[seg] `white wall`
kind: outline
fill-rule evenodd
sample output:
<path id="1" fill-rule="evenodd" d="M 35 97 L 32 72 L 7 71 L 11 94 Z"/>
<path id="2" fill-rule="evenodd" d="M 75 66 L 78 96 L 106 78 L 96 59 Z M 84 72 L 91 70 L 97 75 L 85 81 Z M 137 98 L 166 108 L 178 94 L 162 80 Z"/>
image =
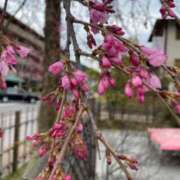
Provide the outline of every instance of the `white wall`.
<path id="1" fill-rule="evenodd" d="M 168 26 L 167 33 L 168 31 L 167 38 L 167 52 L 166 52 L 168 57 L 167 64 L 169 65 L 173 65 L 175 60 L 176 59 L 180 59 L 180 40 L 177 40 L 176 37 L 176 27 L 175 22 L 170 22 L 169 21 Z M 153 47 L 155 48 L 164 50 L 165 42 L 165 31 L 164 29 L 163 35 L 162 37 L 154 36 L 152 40 Z"/>

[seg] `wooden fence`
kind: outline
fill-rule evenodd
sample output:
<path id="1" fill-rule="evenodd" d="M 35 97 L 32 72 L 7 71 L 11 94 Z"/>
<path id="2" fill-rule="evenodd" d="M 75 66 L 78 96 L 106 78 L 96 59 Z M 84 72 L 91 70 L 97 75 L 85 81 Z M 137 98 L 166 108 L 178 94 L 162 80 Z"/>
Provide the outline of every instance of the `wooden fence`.
<path id="1" fill-rule="evenodd" d="M 36 132 L 37 130 L 37 121 L 38 105 L 25 105 L 25 107 L 19 108 L 15 107 L 14 110 L 6 110 L 2 112 L 0 112 L 0 127 L 2 127 L 4 131 L 4 135 L 2 139 L 0 141 L 0 167 L 1 177 L 2 177 L 16 171 L 18 167 L 22 166 L 25 163 L 31 158 L 32 154 L 31 148 L 32 150 L 31 144 L 26 141 L 26 136 L 30 135 Z"/>

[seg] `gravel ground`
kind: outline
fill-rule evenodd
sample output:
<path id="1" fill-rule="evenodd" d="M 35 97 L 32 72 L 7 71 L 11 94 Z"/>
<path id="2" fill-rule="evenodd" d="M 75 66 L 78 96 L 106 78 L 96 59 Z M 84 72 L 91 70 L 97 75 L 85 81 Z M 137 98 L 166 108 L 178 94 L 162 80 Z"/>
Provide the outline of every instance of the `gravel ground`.
<path id="1" fill-rule="evenodd" d="M 158 150 L 158 148 L 149 141 L 146 133 L 142 132 L 130 131 L 121 131 L 103 130 L 104 137 L 105 136 L 114 148 L 115 147 L 119 153 L 128 155 L 137 159 L 139 163 L 139 171 L 130 171 L 135 180 L 180 180 L 180 157 L 178 153 L 175 155 L 171 153 L 168 154 L 163 152 L 163 153 Z M 97 164 L 96 171 L 98 179 L 109 180 L 113 180 L 126 179 L 121 171 L 121 173 L 117 170 L 117 166 L 114 161 L 113 164 L 109 168 L 106 164 L 106 161 L 104 157 L 104 149 L 102 145 L 100 145 L 101 156 L 101 160 L 99 160 L 99 156 L 97 154 Z M 108 178 L 107 174 L 110 174 Z"/>

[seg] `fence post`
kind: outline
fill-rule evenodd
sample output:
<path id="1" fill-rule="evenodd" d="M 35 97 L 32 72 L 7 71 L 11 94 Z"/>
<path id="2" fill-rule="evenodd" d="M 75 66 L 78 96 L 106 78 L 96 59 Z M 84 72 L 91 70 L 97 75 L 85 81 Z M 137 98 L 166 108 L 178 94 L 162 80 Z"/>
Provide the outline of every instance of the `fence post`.
<path id="1" fill-rule="evenodd" d="M 12 170 L 14 173 L 17 169 L 18 165 L 18 156 L 19 140 L 19 136 L 20 120 L 20 111 L 16 111 L 15 114 L 15 125 L 14 138 L 14 142 L 13 157 L 13 161 Z"/>

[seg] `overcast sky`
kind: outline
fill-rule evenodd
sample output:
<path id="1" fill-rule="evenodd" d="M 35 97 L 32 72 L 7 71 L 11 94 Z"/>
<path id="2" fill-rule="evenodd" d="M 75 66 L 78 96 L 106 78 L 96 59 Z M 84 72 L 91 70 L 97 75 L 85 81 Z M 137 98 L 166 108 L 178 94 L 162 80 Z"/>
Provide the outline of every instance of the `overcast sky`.
<path id="1" fill-rule="evenodd" d="M 116 7 L 116 10 L 119 10 L 124 20 L 124 24 L 126 25 L 130 35 L 134 35 L 134 34 L 138 35 L 138 39 L 142 42 L 146 42 L 149 35 L 151 31 L 153 25 L 155 21 L 155 19 L 160 18 L 160 14 L 159 11 L 160 5 L 159 0 L 114 0 L 114 3 L 117 3 L 115 7 Z M 44 18 L 44 10 L 45 6 L 44 4 L 44 0 L 27 0 L 26 4 L 22 10 L 18 12 L 19 13 L 15 16 L 18 18 L 22 21 L 30 26 L 40 33 L 42 34 L 43 32 Z M 23 0 L 9 0 L 8 9 L 8 11 L 12 14 L 14 14 Z M 80 13 L 75 10 L 80 8 L 76 5 L 74 5 L 73 12 L 82 18 L 84 15 L 82 14 L 87 14 L 84 16 L 88 16 L 85 9 L 83 12 L 82 7 Z M 180 0 L 176 0 L 177 6 L 177 12 L 180 12 Z M 2 8 L 4 1 L 4 0 L 0 0 L 0 5 Z M 115 23 L 117 23 L 121 26 L 121 22 L 116 21 Z M 133 15 L 129 13 L 133 11 Z M 132 5 L 132 2 L 136 2 L 134 3 Z M 134 12 L 133 10 L 134 7 Z"/>
<path id="2" fill-rule="evenodd" d="M 141 44 L 146 44 L 149 36 L 151 32 L 156 19 L 161 17 L 159 12 L 160 6 L 159 0 L 113 0 L 115 10 L 117 11 L 116 16 L 113 15 L 109 20 L 112 23 L 118 24 L 126 29 L 126 33 L 128 37 L 137 37 Z M 44 0 L 27 0 L 25 6 L 16 14 L 16 18 L 17 18 L 41 34 L 43 34 L 44 18 L 44 13 L 45 7 Z M 87 9 L 82 6 L 79 6 L 79 3 L 75 2 L 74 1 L 72 10 L 72 14 L 81 19 L 88 21 L 88 13 Z M 83 37 L 87 36 L 82 27 L 77 26 L 76 29 L 77 29 L 78 39 L 81 47 L 87 49 L 86 44 L 86 38 Z M 8 8 L 8 12 L 14 15 L 17 10 L 19 6 L 24 0 L 9 0 Z M 176 11 L 180 16 L 180 0 L 176 0 L 176 4 L 177 6 Z M 66 28 L 61 26 L 62 33 L 61 37 L 66 38 Z M 0 6 L 2 7 L 4 3 L 4 0 L 0 0 Z M 123 21 L 119 20 L 119 13 L 123 20 Z M 62 14 L 65 14 L 64 10 Z M 65 42 L 65 38 L 63 41 L 61 42 Z M 92 67 L 92 62 L 90 64 Z"/>

